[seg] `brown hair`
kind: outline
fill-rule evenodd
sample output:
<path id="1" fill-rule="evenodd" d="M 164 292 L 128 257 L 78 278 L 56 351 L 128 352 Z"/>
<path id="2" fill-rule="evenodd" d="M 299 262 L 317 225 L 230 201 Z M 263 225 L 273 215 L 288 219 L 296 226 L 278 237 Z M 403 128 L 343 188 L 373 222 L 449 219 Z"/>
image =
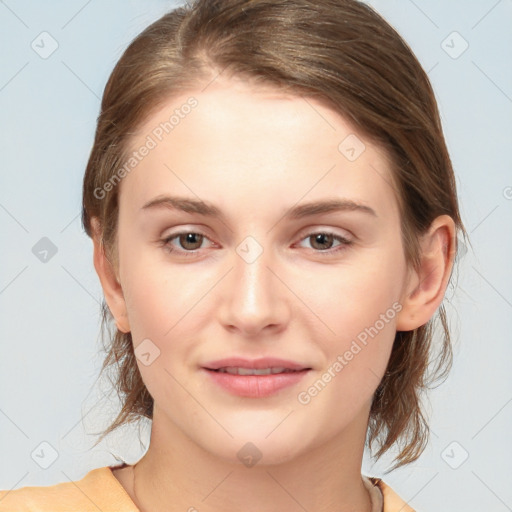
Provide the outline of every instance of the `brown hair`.
<path id="1" fill-rule="evenodd" d="M 191 5 L 178 8 L 160 18 L 133 40 L 115 67 L 105 88 L 93 146 L 84 178 L 82 222 L 87 235 L 94 236 L 90 218 L 97 217 L 100 222 L 99 236 L 109 260 L 116 265 L 116 234 L 118 214 L 118 187 L 102 188 L 127 161 L 131 136 L 158 107 L 172 96 L 213 80 L 220 72 L 322 101 L 352 123 L 356 130 L 384 149 L 391 162 L 394 182 L 401 213 L 402 238 L 407 262 L 417 268 L 420 257 L 418 239 L 438 215 L 447 214 L 453 218 L 458 231 L 467 237 L 459 214 L 454 176 L 433 91 L 429 79 L 409 47 L 391 26 L 369 6 L 355 0 L 200 0 Z M 421 394 L 433 383 L 447 375 L 452 363 L 452 350 L 445 310 L 441 304 L 436 316 L 423 326 L 408 332 L 397 332 L 387 370 L 375 393 L 369 419 L 367 440 L 370 447 L 379 440 L 378 458 L 396 443 L 401 447 L 393 469 L 416 460 L 428 442 L 429 428 L 422 411 Z M 131 335 L 108 329 L 108 344 L 102 372 L 108 368 L 114 371 L 114 386 L 122 402 L 122 409 L 100 439 L 122 425 L 144 417 L 152 419 L 153 400 L 143 382 L 136 363 Z M 434 329 L 439 319 L 443 330 L 442 342 L 434 358 Z M 112 316 L 103 300 L 103 327 L 112 328 Z"/>

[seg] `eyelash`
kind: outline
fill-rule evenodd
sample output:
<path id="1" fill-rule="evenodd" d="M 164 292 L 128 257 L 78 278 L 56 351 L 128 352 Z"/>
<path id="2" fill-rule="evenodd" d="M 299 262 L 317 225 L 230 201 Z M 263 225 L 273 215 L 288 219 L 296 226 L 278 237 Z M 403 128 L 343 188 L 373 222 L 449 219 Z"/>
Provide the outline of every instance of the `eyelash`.
<path id="1" fill-rule="evenodd" d="M 327 230 L 325 231 L 320 231 L 312 232 L 303 237 L 300 241 L 304 240 L 318 234 L 329 235 L 333 236 L 334 239 L 340 241 L 340 245 L 333 249 L 319 250 L 312 249 L 314 252 L 326 257 L 332 256 L 352 245 L 353 241 Z M 181 231 L 173 234 L 165 238 L 160 240 L 160 245 L 169 253 L 179 253 L 187 257 L 196 257 L 199 250 L 192 251 L 180 250 L 176 249 L 171 246 L 170 242 L 176 238 L 178 238 L 182 235 L 193 234 L 202 236 L 209 240 L 207 236 L 200 232 L 188 231 Z"/>

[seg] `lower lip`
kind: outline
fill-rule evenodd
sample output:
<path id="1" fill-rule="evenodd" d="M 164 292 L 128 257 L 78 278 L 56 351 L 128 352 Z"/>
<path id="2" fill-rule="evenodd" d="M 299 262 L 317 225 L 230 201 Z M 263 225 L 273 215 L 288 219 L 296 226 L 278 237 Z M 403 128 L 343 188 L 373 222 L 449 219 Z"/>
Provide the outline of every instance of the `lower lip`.
<path id="1" fill-rule="evenodd" d="M 215 383 L 222 387 L 231 393 L 239 396 L 255 398 L 262 398 L 270 396 L 287 387 L 297 384 L 310 370 L 305 370 L 287 373 L 264 375 L 237 375 L 211 370 L 203 369 Z"/>

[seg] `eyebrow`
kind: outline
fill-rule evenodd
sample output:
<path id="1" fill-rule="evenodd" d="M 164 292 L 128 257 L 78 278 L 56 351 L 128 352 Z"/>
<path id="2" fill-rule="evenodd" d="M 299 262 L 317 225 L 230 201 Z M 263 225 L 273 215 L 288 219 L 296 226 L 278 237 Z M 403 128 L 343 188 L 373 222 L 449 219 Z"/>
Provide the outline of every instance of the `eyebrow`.
<path id="1" fill-rule="evenodd" d="M 285 213 L 284 217 L 295 219 L 300 219 L 311 216 L 342 211 L 359 211 L 377 217 L 377 213 L 370 207 L 352 200 L 335 198 L 310 202 L 297 205 L 291 208 Z M 183 211 L 187 213 L 193 213 L 225 220 L 225 216 L 221 210 L 213 204 L 200 200 L 193 199 L 175 196 L 162 195 L 154 198 L 143 205 L 140 209 L 146 211 L 159 208 L 172 209 Z"/>

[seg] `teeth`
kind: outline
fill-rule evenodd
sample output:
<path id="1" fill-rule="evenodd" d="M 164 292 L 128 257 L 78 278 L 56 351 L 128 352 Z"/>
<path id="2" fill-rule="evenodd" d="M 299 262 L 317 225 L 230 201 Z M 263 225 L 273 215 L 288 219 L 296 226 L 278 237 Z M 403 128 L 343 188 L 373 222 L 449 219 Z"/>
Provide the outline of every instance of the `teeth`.
<path id="1" fill-rule="evenodd" d="M 276 367 L 261 369 L 246 368 L 232 367 L 225 367 L 217 369 L 218 371 L 235 375 L 266 375 L 291 372 L 292 370 L 287 369 L 283 367 Z"/>

